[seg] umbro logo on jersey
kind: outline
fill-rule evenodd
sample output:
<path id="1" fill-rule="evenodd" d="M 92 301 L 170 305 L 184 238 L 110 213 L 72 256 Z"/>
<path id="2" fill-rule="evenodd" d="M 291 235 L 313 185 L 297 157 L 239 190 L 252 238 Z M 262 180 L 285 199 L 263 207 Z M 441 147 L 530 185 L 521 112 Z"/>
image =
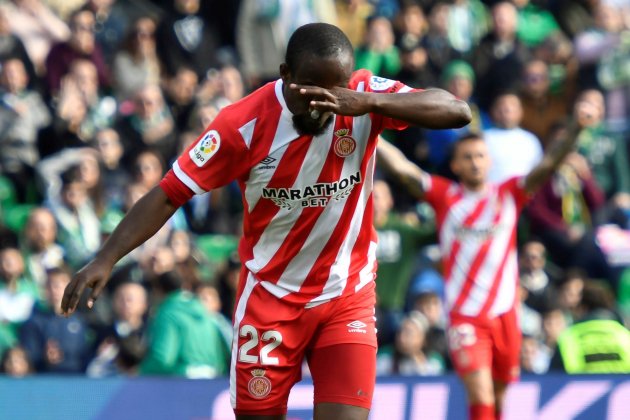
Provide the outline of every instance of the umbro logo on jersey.
<path id="1" fill-rule="evenodd" d="M 271 165 L 277 160 L 271 156 L 267 156 L 265 159 L 261 160 L 259 165 L 256 169 L 262 170 L 267 169 L 275 169 L 277 165 Z"/>
<path id="2" fill-rule="evenodd" d="M 362 322 L 357 320 L 347 324 L 349 328 L 348 332 L 353 333 L 361 333 L 366 334 L 366 330 L 367 324 L 366 324 Z"/>

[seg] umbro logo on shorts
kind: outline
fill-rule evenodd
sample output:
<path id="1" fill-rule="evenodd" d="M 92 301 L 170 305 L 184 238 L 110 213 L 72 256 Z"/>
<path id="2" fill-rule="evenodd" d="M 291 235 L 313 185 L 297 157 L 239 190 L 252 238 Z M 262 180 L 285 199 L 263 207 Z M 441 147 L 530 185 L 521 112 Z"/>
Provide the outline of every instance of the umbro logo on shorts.
<path id="1" fill-rule="evenodd" d="M 356 320 L 346 325 L 351 328 L 349 328 L 348 332 L 353 333 L 361 333 L 365 334 L 366 332 L 365 328 L 368 326 L 364 323 L 360 321 Z"/>

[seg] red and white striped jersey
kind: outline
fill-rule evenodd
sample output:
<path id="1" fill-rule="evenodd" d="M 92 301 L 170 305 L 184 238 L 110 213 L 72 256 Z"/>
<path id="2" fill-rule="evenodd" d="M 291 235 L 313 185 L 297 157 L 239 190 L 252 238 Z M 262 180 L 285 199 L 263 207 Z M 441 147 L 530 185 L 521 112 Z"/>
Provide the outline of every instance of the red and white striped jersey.
<path id="1" fill-rule="evenodd" d="M 524 178 L 512 178 L 498 185 L 491 184 L 482 192 L 471 192 L 461 185 L 437 176 L 426 176 L 425 181 L 425 199 L 435 209 L 446 284 L 446 305 L 449 313 L 471 317 L 492 318 L 507 312 L 515 306 L 518 275 L 516 237 L 518 217 L 529 196 L 521 185 Z"/>
<path id="2" fill-rule="evenodd" d="M 386 128 L 401 129 L 407 127 L 405 123 L 375 114 L 368 114 L 356 117 L 336 116 L 325 133 L 317 136 L 299 135 L 294 128 L 291 113 L 287 107 L 282 93 L 283 81 L 279 80 L 261 88 L 242 100 L 223 109 L 202 135 L 177 160 L 160 185 L 175 203 L 184 185 L 198 195 L 238 179 L 244 205 L 243 236 L 239 245 L 239 254 L 246 267 L 262 285 L 275 296 L 300 304 L 314 305 L 358 290 L 375 279 L 375 252 L 377 237 L 372 225 L 372 203 L 371 198 L 377 136 Z M 374 76 L 369 71 L 359 70 L 353 74 L 348 87 L 357 91 L 384 93 L 409 92 L 411 88 L 399 82 Z"/>

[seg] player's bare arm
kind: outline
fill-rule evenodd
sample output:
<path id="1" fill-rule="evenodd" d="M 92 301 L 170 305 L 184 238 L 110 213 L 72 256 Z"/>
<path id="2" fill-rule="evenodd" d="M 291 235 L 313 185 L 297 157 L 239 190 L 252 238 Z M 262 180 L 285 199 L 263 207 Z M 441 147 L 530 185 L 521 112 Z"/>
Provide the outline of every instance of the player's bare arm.
<path id="1" fill-rule="evenodd" d="M 527 192 L 531 194 L 536 192 L 548 179 L 557 169 L 560 165 L 575 148 L 578 136 L 582 129 L 576 122 L 572 122 L 567 131 L 566 135 L 561 139 L 552 143 L 544 155 L 542 160 L 526 177 L 524 187 Z"/>
<path id="2" fill-rule="evenodd" d="M 384 170 L 398 179 L 401 183 L 405 185 L 410 193 L 416 198 L 421 199 L 424 194 L 424 181 L 429 175 L 416 165 L 407 159 L 401 151 L 383 138 L 379 138 L 377 149 L 377 162 Z"/>
<path id="3" fill-rule="evenodd" d="M 412 92 L 392 94 L 365 92 L 359 92 L 341 87 L 336 87 L 329 89 L 313 86 L 291 84 L 290 88 L 298 91 L 303 95 L 314 98 L 310 103 L 310 107 L 322 113 L 330 112 L 341 115 L 354 116 L 374 113 L 406 122 L 411 124 L 433 129 L 458 128 L 470 123 L 472 117 L 470 108 L 466 102 L 441 89 L 430 89 L 418 92 Z"/>
<path id="4" fill-rule="evenodd" d="M 92 289 L 87 306 L 91 308 L 109 279 L 113 266 L 123 257 L 155 234 L 173 214 L 177 208 L 172 205 L 166 194 L 161 187 L 156 186 L 133 206 L 101 248 L 93 260 L 80 270 L 76 274 L 66 288 L 61 305 L 62 313 L 67 316 L 74 312 L 79 302 L 81 296 L 86 287 Z"/>

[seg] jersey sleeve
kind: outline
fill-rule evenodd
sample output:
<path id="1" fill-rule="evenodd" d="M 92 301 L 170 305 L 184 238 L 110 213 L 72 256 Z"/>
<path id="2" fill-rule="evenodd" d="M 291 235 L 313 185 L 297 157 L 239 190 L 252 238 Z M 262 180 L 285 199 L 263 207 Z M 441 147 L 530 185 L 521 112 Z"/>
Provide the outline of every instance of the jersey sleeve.
<path id="1" fill-rule="evenodd" d="M 439 176 L 426 174 L 426 175 L 423 181 L 424 195 L 423 199 L 431 205 L 437 213 L 440 213 L 447 205 L 446 197 L 450 188 L 453 186 L 453 182 Z"/>
<path id="2" fill-rule="evenodd" d="M 231 124 L 229 120 L 225 115 L 223 110 L 203 133 L 178 158 L 173 165 L 172 170 L 174 175 L 185 185 L 197 195 L 225 185 L 236 179 L 240 178 L 250 170 L 249 150 L 243 138 L 237 128 L 237 124 Z"/>
<path id="3" fill-rule="evenodd" d="M 366 70 L 362 70 L 358 72 L 364 84 L 366 92 L 370 92 L 382 94 L 393 94 L 422 91 L 423 90 L 410 87 L 399 81 L 376 76 Z M 401 130 L 407 128 L 409 124 L 406 122 L 377 114 L 373 114 L 373 121 L 377 121 L 380 125 L 382 129 L 390 129 Z"/>
<path id="4" fill-rule="evenodd" d="M 525 176 L 516 176 L 509 179 L 505 181 L 500 185 L 500 189 L 504 190 L 514 198 L 519 213 L 523 208 L 531 199 L 532 195 L 526 191 L 525 186 Z"/>

